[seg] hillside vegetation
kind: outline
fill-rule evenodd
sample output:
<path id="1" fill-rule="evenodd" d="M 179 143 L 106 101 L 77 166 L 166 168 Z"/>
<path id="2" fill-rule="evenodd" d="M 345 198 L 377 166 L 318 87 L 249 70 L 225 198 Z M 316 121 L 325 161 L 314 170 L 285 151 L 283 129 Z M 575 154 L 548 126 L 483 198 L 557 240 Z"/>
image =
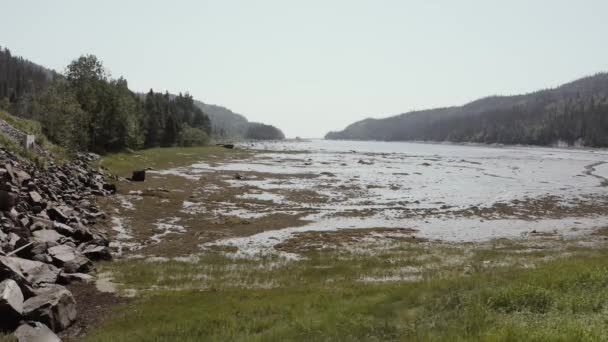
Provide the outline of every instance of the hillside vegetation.
<path id="1" fill-rule="evenodd" d="M 221 106 L 206 104 L 200 101 L 195 101 L 195 104 L 207 114 L 210 118 L 212 135 L 217 138 L 222 139 L 240 139 L 263 140 L 280 140 L 285 138 L 283 132 L 278 128 L 274 126 L 261 123 L 249 122 L 246 117 Z"/>
<path id="2" fill-rule="evenodd" d="M 387 141 L 405 141 L 414 140 L 489 143 L 544 145 L 553 145 L 560 144 L 600 147 L 608 147 L 608 74 L 602 73 L 566 84 L 554 89 L 544 90 L 524 95 L 487 97 L 459 107 L 451 107 L 411 112 L 382 119 L 367 119 L 351 124 L 342 131 L 327 133 L 326 139 L 380 140 Z"/>

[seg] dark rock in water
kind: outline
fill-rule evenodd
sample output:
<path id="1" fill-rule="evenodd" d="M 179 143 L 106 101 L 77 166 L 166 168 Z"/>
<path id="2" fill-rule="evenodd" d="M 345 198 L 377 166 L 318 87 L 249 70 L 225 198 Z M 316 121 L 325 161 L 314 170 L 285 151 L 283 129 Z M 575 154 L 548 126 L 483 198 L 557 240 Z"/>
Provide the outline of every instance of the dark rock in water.
<path id="1" fill-rule="evenodd" d="M 234 147 L 234 144 L 223 144 L 223 147 L 229 149 L 234 149 L 235 145 Z"/>
<path id="2" fill-rule="evenodd" d="M 24 297 L 18 284 L 13 279 L 7 279 L 0 283 L 0 328 L 9 329 L 16 327 L 23 313 L 23 309 Z"/>
<path id="3" fill-rule="evenodd" d="M 36 296 L 30 298 L 24 302 L 24 308 L 23 315 L 31 320 L 41 322 L 45 324 L 52 330 L 56 332 L 61 331 L 70 326 L 72 322 L 76 319 L 76 303 L 71 292 L 64 287 L 59 285 L 53 285 L 36 291 Z"/>
<path id="4" fill-rule="evenodd" d="M 246 178 L 245 177 L 239 173 L 237 173 L 234 175 L 234 179 L 238 180 L 242 180 Z"/>
<path id="5" fill-rule="evenodd" d="M 141 182 L 145 181 L 146 173 L 146 171 L 144 170 L 136 170 L 138 171 L 133 171 L 131 179 L 131 181 L 137 182 Z"/>
<path id="6" fill-rule="evenodd" d="M 104 183 L 103 185 L 103 189 L 107 191 L 111 194 L 115 194 L 117 192 L 117 188 L 115 184 L 109 183 Z"/>
<path id="7" fill-rule="evenodd" d="M 19 342 L 61 342 L 61 339 L 51 330 L 45 325 L 39 322 L 29 321 L 20 325 L 14 333 L 14 337 L 15 336 Z"/>
<path id="8" fill-rule="evenodd" d="M 4 211 L 8 211 L 12 208 L 18 203 L 19 199 L 18 195 L 14 193 L 2 190 L 1 192 L 0 190 L 0 210 Z"/>

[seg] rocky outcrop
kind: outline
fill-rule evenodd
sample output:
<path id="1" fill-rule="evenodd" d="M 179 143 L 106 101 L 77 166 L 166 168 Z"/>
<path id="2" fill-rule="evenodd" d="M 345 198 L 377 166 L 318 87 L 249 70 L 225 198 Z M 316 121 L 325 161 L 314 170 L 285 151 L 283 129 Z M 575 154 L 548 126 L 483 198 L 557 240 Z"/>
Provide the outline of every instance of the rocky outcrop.
<path id="1" fill-rule="evenodd" d="M 93 278 L 86 274 L 94 269 L 93 260 L 110 260 L 111 256 L 106 235 L 95 226 L 106 216 L 95 204 L 96 197 L 116 193 L 116 186 L 104 182 L 105 171 L 89 166 L 95 156 L 91 154 L 81 154 L 73 161 L 62 165 L 51 162 L 43 168 L 17 157 L 4 149 L 0 149 L 0 315 L 1 319 L 0 330 L 12 331 L 20 341 L 44 340 L 59 340 L 53 332 L 62 331 L 76 320 L 76 303 L 72 294 L 64 285 L 74 282 L 88 282 Z"/>

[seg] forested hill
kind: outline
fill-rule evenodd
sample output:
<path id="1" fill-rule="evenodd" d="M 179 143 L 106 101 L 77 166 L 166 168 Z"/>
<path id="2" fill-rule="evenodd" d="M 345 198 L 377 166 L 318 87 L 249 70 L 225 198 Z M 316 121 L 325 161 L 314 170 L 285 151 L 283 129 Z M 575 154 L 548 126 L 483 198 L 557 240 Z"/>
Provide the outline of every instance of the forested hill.
<path id="1" fill-rule="evenodd" d="M 285 138 L 283 132 L 279 129 L 271 125 L 249 122 L 247 118 L 241 114 L 235 113 L 224 107 L 216 105 L 208 104 L 195 100 L 195 105 L 199 107 L 203 112 L 207 114 L 211 122 L 211 130 L 214 137 L 222 139 L 229 139 L 280 140 Z"/>
<path id="2" fill-rule="evenodd" d="M 415 111 L 382 119 L 367 119 L 351 124 L 342 131 L 327 133 L 326 139 L 376 140 L 389 141 L 437 141 L 541 145 L 580 145 L 598 147 L 608 147 L 608 73 L 592 75 L 553 89 L 543 90 L 523 95 L 509 96 L 494 96 L 481 99 L 462 106 Z"/>
<path id="3" fill-rule="evenodd" d="M 8 49 L 0 47 L 0 111 L 5 111 L 17 116 L 38 121 L 42 132 L 52 142 L 69 150 L 81 150 L 103 152 L 164 146 L 185 146 L 204 145 L 214 133 L 208 116 L 188 93 L 175 95 L 150 91 L 145 94 L 138 94 L 130 90 L 126 78 L 111 78 L 99 58 L 93 55 L 82 55 L 68 64 L 63 74 L 57 73 L 20 57 L 14 56 Z M 242 118 L 247 124 L 235 138 L 257 139 L 259 135 L 251 135 L 251 124 Z M 282 133 L 269 137 L 276 140 L 281 137 Z M 268 137 L 268 129 L 263 129 L 264 136 Z"/>

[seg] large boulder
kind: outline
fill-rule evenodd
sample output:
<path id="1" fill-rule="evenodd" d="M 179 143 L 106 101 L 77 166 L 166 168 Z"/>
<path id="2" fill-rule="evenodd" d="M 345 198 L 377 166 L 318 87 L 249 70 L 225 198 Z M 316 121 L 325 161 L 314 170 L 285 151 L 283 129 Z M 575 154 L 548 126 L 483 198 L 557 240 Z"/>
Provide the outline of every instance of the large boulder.
<path id="1" fill-rule="evenodd" d="M 76 318 L 76 303 L 71 292 L 64 287 L 59 285 L 55 285 L 37 290 L 35 296 L 30 298 L 24 302 L 24 308 L 23 315 L 31 320 L 38 321 L 43 323 L 56 332 L 61 331 L 70 326 Z"/>
<path id="2" fill-rule="evenodd" d="M 51 330 L 45 325 L 39 322 L 29 321 L 23 323 L 15 330 L 14 335 L 19 342 L 61 342 L 61 339 Z"/>
<path id="3" fill-rule="evenodd" d="M 0 256 L 0 279 L 4 279 L 9 278 L 15 280 L 20 286 L 23 291 L 24 289 L 24 285 L 30 285 L 34 287 L 38 287 L 56 283 L 59 274 L 61 270 L 54 266 L 40 262 L 14 257 Z"/>
<path id="4" fill-rule="evenodd" d="M 90 260 L 82 254 L 71 247 L 67 245 L 58 245 L 48 249 L 48 253 L 52 258 L 55 265 L 62 268 L 66 273 L 89 272 L 93 267 L 93 266 Z"/>
<path id="5" fill-rule="evenodd" d="M 23 309 L 24 297 L 18 284 L 13 279 L 7 279 L 0 283 L 0 318 L 0 328 L 7 329 L 14 328 L 20 320 L 23 313 Z"/>
<path id="6" fill-rule="evenodd" d="M 146 173 L 146 171 L 144 170 L 135 170 L 137 171 L 133 171 L 131 179 L 131 181 L 137 182 L 141 182 L 145 181 Z"/>

